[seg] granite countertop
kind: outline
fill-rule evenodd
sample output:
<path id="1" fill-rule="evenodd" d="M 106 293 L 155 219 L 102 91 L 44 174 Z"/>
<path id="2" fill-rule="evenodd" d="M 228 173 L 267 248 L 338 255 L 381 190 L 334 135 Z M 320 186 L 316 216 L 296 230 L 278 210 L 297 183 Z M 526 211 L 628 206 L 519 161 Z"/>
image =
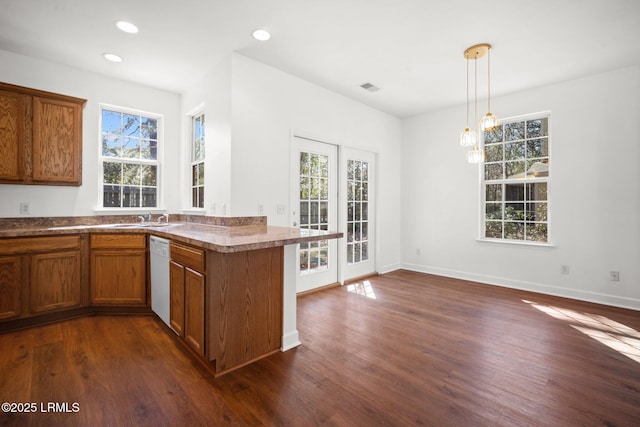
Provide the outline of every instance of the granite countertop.
<path id="1" fill-rule="evenodd" d="M 28 237 L 92 233 L 144 233 L 187 243 L 210 250 L 227 253 L 266 248 L 319 240 L 340 238 L 344 235 L 338 232 L 292 228 L 267 225 L 265 217 L 220 218 L 200 219 L 196 221 L 187 215 L 176 215 L 179 220 L 166 223 L 155 222 L 141 225 L 129 217 L 118 216 L 104 217 L 39 218 L 25 219 L 0 219 L 0 238 Z"/>

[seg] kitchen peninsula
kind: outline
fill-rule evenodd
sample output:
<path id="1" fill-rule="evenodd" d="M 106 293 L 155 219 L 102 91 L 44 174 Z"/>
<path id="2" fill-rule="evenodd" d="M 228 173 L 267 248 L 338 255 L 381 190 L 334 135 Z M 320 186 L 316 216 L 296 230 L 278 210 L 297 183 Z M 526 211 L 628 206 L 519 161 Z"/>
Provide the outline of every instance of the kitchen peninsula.
<path id="1" fill-rule="evenodd" d="M 172 247 L 172 265 L 171 282 L 172 326 L 174 314 L 177 320 L 174 329 L 186 347 L 218 376 L 277 351 L 285 351 L 300 344 L 296 324 L 296 247 L 297 243 L 342 237 L 342 233 L 271 226 L 267 225 L 265 217 L 212 217 L 172 215 L 171 222 L 138 223 L 138 216 L 106 216 L 39 218 L 0 218 L 0 332 L 85 315 L 104 313 L 151 313 L 149 277 L 149 235 L 170 239 Z"/>

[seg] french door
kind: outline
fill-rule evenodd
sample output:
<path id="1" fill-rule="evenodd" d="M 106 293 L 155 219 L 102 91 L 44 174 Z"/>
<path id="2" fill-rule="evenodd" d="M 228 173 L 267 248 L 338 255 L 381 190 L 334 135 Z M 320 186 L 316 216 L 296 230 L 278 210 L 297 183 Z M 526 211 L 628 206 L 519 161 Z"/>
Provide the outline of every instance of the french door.
<path id="1" fill-rule="evenodd" d="M 340 154 L 341 162 L 340 179 L 340 196 L 343 208 L 341 209 L 340 222 L 343 226 L 340 230 L 344 232 L 345 238 L 341 240 L 341 268 L 340 277 L 342 281 L 372 274 L 376 271 L 375 262 L 375 187 L 376 157 L 374 153 L 352 149 L 344 147 Z"/>
<path id="2" fill-rule="evenodd" d="M 338 146 L 294 136 L 292 146 L 292 225 L 308 230 L 338 230 L 338 202 L 337 198 L 338 178 Z M 299 244 L 297 252 L 297 293 L 338 282 L 338 247 L 336 239 L 326 239 L 317 241 Z"/>

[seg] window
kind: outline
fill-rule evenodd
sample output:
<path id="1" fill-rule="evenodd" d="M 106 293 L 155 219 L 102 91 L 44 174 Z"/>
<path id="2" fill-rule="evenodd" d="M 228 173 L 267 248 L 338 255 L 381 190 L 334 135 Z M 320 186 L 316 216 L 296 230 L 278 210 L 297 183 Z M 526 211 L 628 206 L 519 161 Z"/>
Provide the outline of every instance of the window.
<path id="1" fill-rule="evenodd" d="M 101 142 L 102 192 L 103 208 L 145 208 L 158 206 L 158 158 L 159 134 L 158 130 L 161 126 L 161 116 L 153 114 L 142 113 L 115 107 L 102 107 L 101 108 Z"/>
<path id="2" fill-rule="evenodd" d="M 205 148 L 205 118 L 204 113 L 192 117 L 192 140 L 191 169 L 191 179 L 192 207 L 197 208 L 204 208 L 204 170 Z"/>
<path id="3" fill-rule="evenodd" d="M 353 264 L 363 262 L 368 260 L 369 245 L 368 238 L 368 206 L 369 164 L 365 161 L 347 160 L 347 260 L 348 264 Z"/>
<path id="4" fill-rule="evenodd" d="M 330 188 L 330 157 L 326 155 L 307 152 L 301 152 L 299 166 L 300 188 L 300 229 L 329 230 Z M 325 270 L 329 269 L 329 240 L 324 240 L 305 243 L 300 243 L 300 258 L 299 271 L 303 274 Z"/>
<path id="5" fill-rule="evenodd" d="M 548 129 L 549 117 L 548 113 L 503 120 L 502 124 L 494 130 L 483 133 L 484 148 L 486 155 L 482 185 L 483 215 L 482 237 L 485 239 L 547 243 L 549 226 L 548 213 L 549 167 L 549 133 Z"/>

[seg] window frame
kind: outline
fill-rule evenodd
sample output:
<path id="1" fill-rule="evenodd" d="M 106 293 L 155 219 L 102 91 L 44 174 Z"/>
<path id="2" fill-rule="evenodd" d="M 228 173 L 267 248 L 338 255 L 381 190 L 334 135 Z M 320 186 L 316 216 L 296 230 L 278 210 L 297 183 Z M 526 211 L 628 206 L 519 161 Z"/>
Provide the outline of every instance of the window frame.
<path id="1" fill-rule="evenodd" d="M 485 174 L 485 164 L 494 162 L 484 162 L 479 165 L 479 195 L 480 199 L 479 208 L 479 230 L 478 241 L 484 242 L 534 246 L 553 246 L 552 239 L 551 191 L 552 183 L 552 162 L 553 158 L 552 149 L 552 123 L 550 110 L 539 112 L 505 118 L 500 121 L 500 126 L 512 123 L 542 119 L 547 119 L 547 151 L 546 155 L 548 172 L 547 177 L 517 178 L 506 178 L 495 180 L 487 180 Z M 527 240 L 526 233 L 523 239 L 512 239 L 504 237 L 504 225 L 507 220 L 503 214 L 501 220 L 503 226 L 502 237 L 486 237 L 487 211 L 487 203 L 486 196 L 487 184 L 502 184 L 502 194 L 501 202 L 504 206 L 507 202 L 505 192 L 505 186 L 509 184 L 522 184 L 526 195 L 527 185 L 532 183 L 546 183 L 546 222 L 546 241 Z M 528 200 L 525 195 L 523 201 L 510 201 L 514 203 L 521 203 L 525 205 L 542 201 L 540 200 Z M 485 132 L 480 132 L 482 147 L 486 154 Z M 507 161 L 503 155 L 502 165 L 506 165 Z M 526 153 L 526 142 L 530 138 L 524 137 Z M 524 220 L 523 224 L 534 222 Z M 507 142 L 505 137 L 501 143 Z"/>
<path id="2" fill-rule="evenodd" d="M 162 180 L 163 164 L 164 126 L 164 114 L 156 113 L 110 104 L 100 103 L 98 110 L 98 163 L 99 173 L 97 173 L 98 183 L 98 202 L 96 212 L 102 212 L 133 213 L 144 212 L 165 211 Z M 103 153 L 103 112 L 104 110 L 157 120 L 156 139 L 156 159 L 148 159 L 105 156 Z M 156 166 L 156 206 L 104 206 L 104 163 L 107 162 L 148 166 Z M 147 187 L 141 184 L 138 186 L 141 188 Z"/>
<path id="3" fill-rule="evenodd" d="M 190 136 L 189 140 L 190 146 L 189 178 L 190 210 L 205 210 L 205 201 L 206 183 L 205 178 L 206 172 L 205 168 L 206 158 L 206 119 L 204 109 L 200 109 L 189 115 L 190 119 Z M 198 119 L 201 119 L 202 137 L 202 159 L 196 159 L 196 145 L 197 141 L 196 130 L 196 124 Z M 194 166 L 197 166 L 198 164 L 202 171 L 202 182 L 194 185 Z M 198 188 L 202 188 L 202 196 L 201 200 L 198 192 L 198 202 L 201 202 L 201 206 L 197 205 L 194 199 L 195 192 L 193 191 Z"/>
<path id="4" fill-rule="evenodd" d="M 346 181 L 347 185 L 346 198 L 347 216 L 346 241 L 347 265 L 350 266 L 365 263 L 370 261 L 369 252 L 370 241 L 369 236 L 369 208 L 371 200 L 369 196 L 370 174 L 370 162 L 366 160 L 346 158 L 347 168 Z"/>

